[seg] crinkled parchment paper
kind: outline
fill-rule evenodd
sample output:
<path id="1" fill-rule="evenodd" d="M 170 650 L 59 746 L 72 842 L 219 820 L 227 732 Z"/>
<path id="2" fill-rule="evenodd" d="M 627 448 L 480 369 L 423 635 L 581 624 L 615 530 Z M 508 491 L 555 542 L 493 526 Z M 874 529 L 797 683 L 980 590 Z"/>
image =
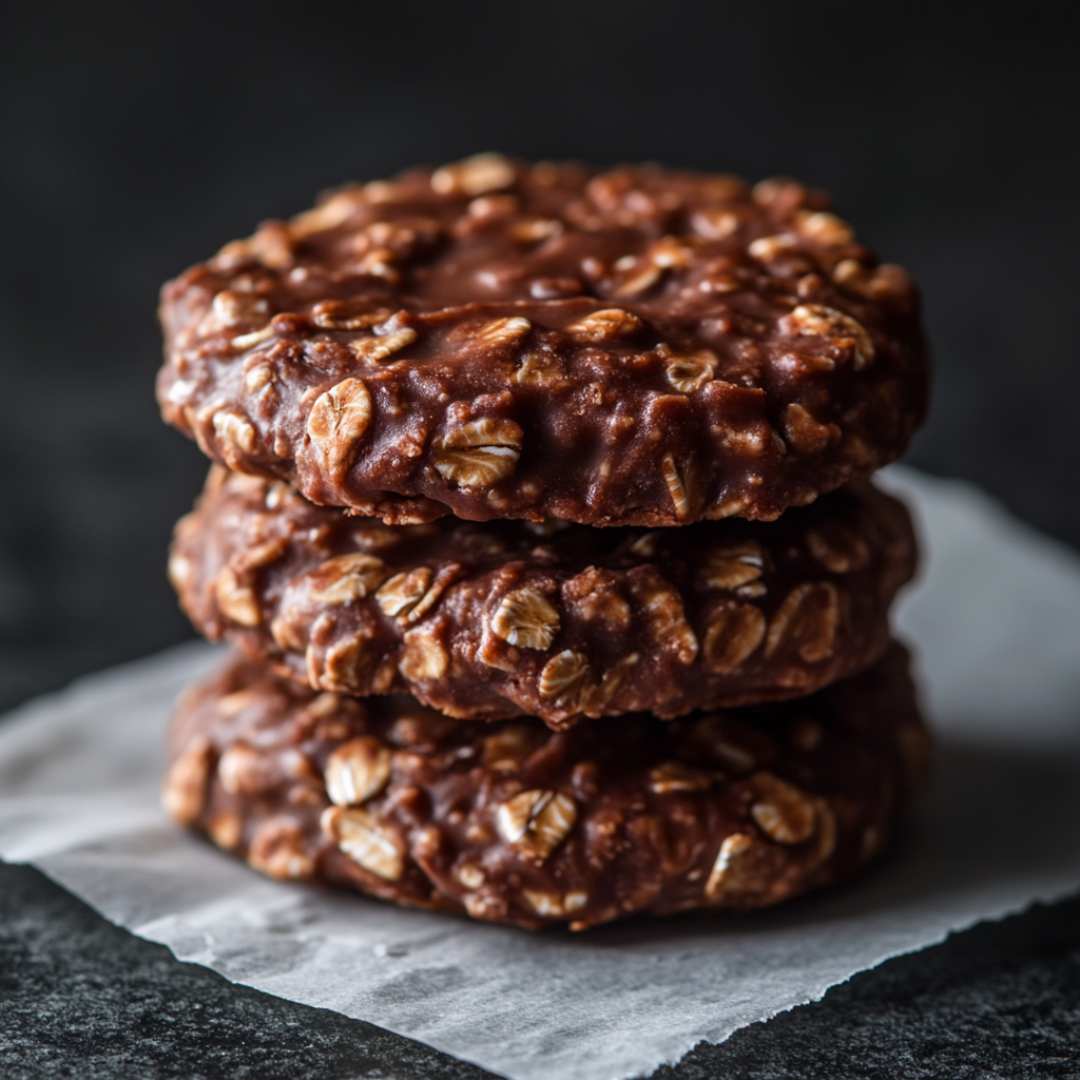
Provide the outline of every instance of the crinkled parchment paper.
<path id="1" fill-rule="evenodd" d="M 31 704 L 0 726 L 0 857 L 33 863 L 110 919 L 240 983 L 373 1022 L 517 1079 L 626 1077 L 678 1059 L 699 1040 L 720 1041 L 741 1026 L 821 996 L 828 987 L 897 953 L 918 949 L 962 927 L 1080 888 L 1080 560 L 1021 526 L 968 487 L 893 471 L 887 482 L 912 496 L 930 556 L 922 582 L 901 607 L 901 631 L 915 644 L 940 748 L 935 784 L 893 856 L 862 883 L 761 915 L 632 922 L 580 935 L 531 935 L 264 880 L 165 822 L 156 800 L 163 730 L 170 704 L 183 685 L 217 660 L 207 647 L 187 647 L 77 683 L 68 692 Z"/>

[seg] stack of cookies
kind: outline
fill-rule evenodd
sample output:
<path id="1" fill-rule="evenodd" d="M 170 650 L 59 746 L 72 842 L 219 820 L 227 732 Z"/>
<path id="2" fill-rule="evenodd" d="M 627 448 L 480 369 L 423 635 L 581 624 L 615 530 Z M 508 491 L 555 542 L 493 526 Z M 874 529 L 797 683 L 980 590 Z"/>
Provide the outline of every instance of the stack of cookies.
<path id="1" fill-rule="evenodd" d="M 165 286 L 161 311 L 167 351 L 157 390 L 164 416 L 216 461 L 196 509 L 177 526 L 169 570 L 183 606 L 200 632 L 236 646 L 224 669 L 186 694 L 173 724 L 164 802 L 174 817 L 273 877 L 337 883 L 400 904 L 459 911 L 490 922 L 580 929 L 635 913 L 764 906 L 856 874 L 880 851 L 924 767 L 927 747 L 903 648 L 890 642 L 889 606 L 915 569 L 915 542 L 907 510 L 866 478 L 902 453 L 926 411 L 928 366 L 915 289 L 900 267 L 879 263 L 818 193 L 788 179 L 758 182 L 645 167 L 600 170 L 485 156 L 336 191 L 291 220 L 271 222 Z"/>

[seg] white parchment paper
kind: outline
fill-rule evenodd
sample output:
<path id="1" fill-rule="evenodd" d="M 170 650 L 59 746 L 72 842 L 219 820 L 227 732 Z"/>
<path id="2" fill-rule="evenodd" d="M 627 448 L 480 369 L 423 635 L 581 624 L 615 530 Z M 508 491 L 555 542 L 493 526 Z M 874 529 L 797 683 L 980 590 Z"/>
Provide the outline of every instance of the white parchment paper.
<path id="1" fill-rule="evenodd" d="M 218 659 L 208 647 L 187 647 L 79 682 L 65 693 L 31 704 L 0 726 L 0 857 L 33 863 L 116 922 L 240 983 L 373 1022 L 519 1080 L 623 1078 L 678 1059 L 700 1040 L 721 1041 L 739 1027 L 821 996 L 828 987 L 896 954 L 938 941 L 950 931 L 1080 889 L 1080 560 L 1010 519 L 970 488 L 893 471 L 887 482 L 912 496 L 929 553 L 925 577 L 900 610 L 900 629 L 918 648 L 927 704 L 940 740 L 936 782 L 894 856 L 861 884 L 758 915 L 633 922 L 580 935 L 531 935 L 264 880 L 166 823 L 156 801 L 162 732 L 171 703 L 183 685 Z"/>

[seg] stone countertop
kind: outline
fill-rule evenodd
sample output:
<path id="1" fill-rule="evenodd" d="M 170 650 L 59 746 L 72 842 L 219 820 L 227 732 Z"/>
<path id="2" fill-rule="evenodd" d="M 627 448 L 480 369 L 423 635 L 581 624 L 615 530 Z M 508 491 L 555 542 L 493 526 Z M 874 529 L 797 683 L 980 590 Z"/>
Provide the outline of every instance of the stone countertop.
<path id="1" fill-rule="evenodd" d="M 0 863 L 0 1076 L 13 1080 L 45 1076 L 114 1077 L 346 1078 L 464 1080 L 494 1075 L 375 1026 L 234 985 L 204 967 L 176 961 L 166 949 L 119 930 L 33 869 Z M 892 961 L 829 991 L 823 1000 L 741 1030 L 721 1046 L 700 1045 L 677 1065 L 654 1073 L 657 1080 L 701 1080 L 719 1076 L 752 1080 L 842 1080 L 848 1078 L 983 1080 L 1080 1076 L 1080 902 L 1078 898 L 955 935 L 940 946 Z"/>

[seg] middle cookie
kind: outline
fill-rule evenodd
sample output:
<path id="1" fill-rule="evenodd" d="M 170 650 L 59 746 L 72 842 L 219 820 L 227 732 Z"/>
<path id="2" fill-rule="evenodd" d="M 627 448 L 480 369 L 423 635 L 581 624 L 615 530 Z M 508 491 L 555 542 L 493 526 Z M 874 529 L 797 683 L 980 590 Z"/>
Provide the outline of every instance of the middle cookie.
<path id="1" fill-rule="evenodd" d="M 538 716 L 554 729 L 568 728 L 580 718 L 644 711 L 664 717 L 804 695 L 866 667 L 883 653 L 889 640 L 888 611 L 897 591 L 915 572 L 916 548 L 910 517 L 902 504 L 867 483 L 842 490 L 766 524 L 731 519 L 671 529 L 560 527 L 552 529 L 516 521 L 475 523 L 449 518 L 431 524 L 394 527 L 309 503 L 285 485 L 213 468 L 197 507 L 177 525 L 170 561 L 170 578 L 196 628 L 211 639 L 226 638 L 312 688 L 362 695 L 407 691 L 426 704 L 454 717 L 499 719 L 522 714 Z"/>

